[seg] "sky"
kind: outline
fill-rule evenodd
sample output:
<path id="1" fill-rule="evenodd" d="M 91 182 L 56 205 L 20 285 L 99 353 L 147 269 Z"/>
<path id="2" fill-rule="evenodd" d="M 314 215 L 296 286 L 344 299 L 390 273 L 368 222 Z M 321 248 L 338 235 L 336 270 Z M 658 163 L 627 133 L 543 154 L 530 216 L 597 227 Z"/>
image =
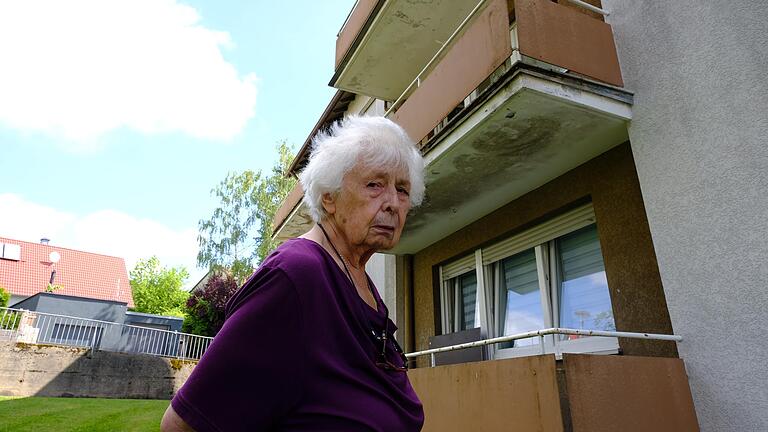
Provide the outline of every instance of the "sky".
<path id="1" fill-rule="evenodd" d="M 298 150 L 335 92 L 327 84 L 333 73 L 336 36 L 355 0 L 333 0 L 289 2 L 257 0 L 235 2 L 155 0 L 28 0 L 16 2 L 0 2 L 0 236 L 35 242 L 46 236 L 52 245 L 123 257 L 129 271 L 138 259 L 157 255 L 164 266 L 185 266 L 191 274 L 186 286 L 192 286 L 206 271 L 196 268 L 198 221 L 209 218 L 217 203 L 209 193 L 230 171 L 268 170 L 276 160 L 276 142 L 286 140 Z"/>

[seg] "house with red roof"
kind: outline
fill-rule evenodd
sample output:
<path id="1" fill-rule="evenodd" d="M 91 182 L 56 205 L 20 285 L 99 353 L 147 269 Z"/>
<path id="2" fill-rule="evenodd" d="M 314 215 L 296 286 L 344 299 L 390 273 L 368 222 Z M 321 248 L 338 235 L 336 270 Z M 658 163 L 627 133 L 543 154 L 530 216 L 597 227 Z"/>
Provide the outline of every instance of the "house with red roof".
<path id="1" fill-rule="evenodd" d="M 88 252 L 51 245 L 46 238 L 39 243 L 35 243 L 0 237 L 0 286 L 4 287 L 11 295 L 9 306 L 42 292 L 50 285 L 58 286 L 54 293 L 60 295 L 123 303 L 129 308 L 134 306 L 128 272 L 123 258 Z"/>

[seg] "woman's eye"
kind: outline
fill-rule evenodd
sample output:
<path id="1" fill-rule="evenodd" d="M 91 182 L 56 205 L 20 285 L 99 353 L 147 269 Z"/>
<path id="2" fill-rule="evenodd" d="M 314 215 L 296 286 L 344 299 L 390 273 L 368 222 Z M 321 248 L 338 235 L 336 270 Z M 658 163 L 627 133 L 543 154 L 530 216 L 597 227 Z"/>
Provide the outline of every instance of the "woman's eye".
<path id="1" fill-rule="evenodd" d="M 380 185 L 379 183 L 375 182 L 370 182 L 366 185 L 369 187 L 379 187 Z"/>
<path id="2" fill-rule="evenodd" d="M 398 188 L 398 192 L 401 193 L 406 194 L 404 195 L 409 195 L 409 191 L 407 189 L 403 188 Z"/>

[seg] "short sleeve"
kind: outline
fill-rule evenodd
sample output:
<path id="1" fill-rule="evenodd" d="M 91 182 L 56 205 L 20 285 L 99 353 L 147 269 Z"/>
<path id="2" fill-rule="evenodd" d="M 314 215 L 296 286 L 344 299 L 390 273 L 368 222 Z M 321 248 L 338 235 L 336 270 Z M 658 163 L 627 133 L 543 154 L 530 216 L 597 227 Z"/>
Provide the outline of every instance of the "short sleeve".
<path id="1" fill-rule="evenodd" d="M 199 432 L 216 431 L 264 430 L 274 427 L 297 403 L 301 396 L 304 331 L 300 303 L 295 287 L 281 269 L 261 267 L 241 290 L 249 294 L 231 314 L 186 382 L 172 401 L 173 408 L 187 423 Z"/>

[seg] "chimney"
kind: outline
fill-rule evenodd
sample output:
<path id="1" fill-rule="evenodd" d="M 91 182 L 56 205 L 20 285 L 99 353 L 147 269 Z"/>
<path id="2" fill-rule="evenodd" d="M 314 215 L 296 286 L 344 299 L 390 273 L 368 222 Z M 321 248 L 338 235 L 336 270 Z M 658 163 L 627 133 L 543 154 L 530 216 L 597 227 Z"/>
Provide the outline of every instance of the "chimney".
<path id="1" fill-rule="evenodd" d="M 44 245 L 48 245 L 50 241 L 50 239 L 44 237 L 40 239 L 40 244 Z"/>

